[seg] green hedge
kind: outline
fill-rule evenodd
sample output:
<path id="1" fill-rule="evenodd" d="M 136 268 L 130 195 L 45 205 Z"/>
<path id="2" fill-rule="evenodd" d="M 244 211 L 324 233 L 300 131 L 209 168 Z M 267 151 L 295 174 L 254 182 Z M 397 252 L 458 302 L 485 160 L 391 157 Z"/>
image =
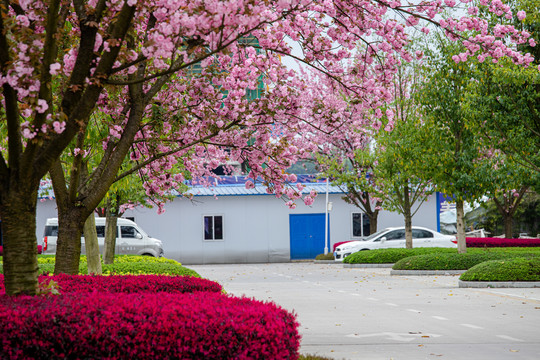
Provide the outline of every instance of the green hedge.
<path id="1" fill-rule="evenodd" d="M 103 274 L 132 274 L 136 275 L 141 274 L 152 274 L 173 275 L 190 276 L 201 277 L 198 273 L 193 270 L 184 267 L 179 264 L 164 263 L 136 262 L 130 262 L 126 263 L 118 263 L 107 265 L 102 265 Z M 87 273 L 86 263 L 82 263 L 82 269 L 81 273 Z"/>
<path id="2" fill-rule="evenodd" d="M 463 254 L 453 253 L 428 254 L 409 257 L 401 260 L 395 263 L 392 269 L 397 270 L 467 270 L 480 263 L 491 260 L 507 259 L 519 257 L 524 257 L 529 258 L 538 256 L 538 253 L 517 252 L 493 251 L 484 251 L 480 253 L 476 252 L 471 252 Z"/>
<path id="3" fill-rule="evenodd" d="M 435 253 L 457 253 L 457 250 L 453 248 L 429 248 L 415 248 L 411 249 L 401 248 L 381 249 L 373 250 L 359 251 L 350 255 L 343 260 L 344 263 L 357 264 L 368 264 L 379 263 L 383 264 L 390 263 L 394 263 L 400 260 L 411 256 Z"/>
<path id="4" fill-rule="evenodd" d="M 505 260 L 494 260 L 481 263 L 471 268 L 460 276 L 460 280 L 467 281 L 540 281 L 540 257 L 535 257 L 533 258 L 516 258 Z"/>
<path id="5" fill-rule="evenodd" d="M 457 249 L 453 248 L 415 248 L 411 249 L 399 248 L 393 248 L 389 249 L 384 249 L 360 251 L 352 254 L 343 260 L 344 263 L 358 264 L 365 263 L 380 263 L 382 264 L 395 263 L 402 259 L 413 256 L 428 254 L 442 254 L 444 253 L 457 254 Z M 471 248 L 467 249 L 467 254 L 504 253 L 534 253 L 540 255 L 540 248 L 536 247 L 531 248 L 515 247 L 509 247 L 507 248 Z"/>
<path id="6" fill-rule="evenodd" d="M 158 258 L 146 256 L 124 256 L 116 256 L 114 264 L 102 264 L 103 274 L 156 274 L 171 275 L 190 276 L 201 277 L 198 273 L 193 270 L 184 267 L 178 262 L 174 260 L 165 258 Z M 39 273 L 54 273 L 55 256 L 38 256 Z M 82 255 L 79 267 L 79 274 L 87 274 L 88 272 L 86 260 L 86 256 Z M 0 262 L 0 273 L 3 273 L 3 268 Z"/>
<path id="7" fill-rule="evenodd" d="M 315 260 L 334 260 L 334 257 L 333 253 L 329 253 L 327 254 L 320 254 L 315 257 Z"/>

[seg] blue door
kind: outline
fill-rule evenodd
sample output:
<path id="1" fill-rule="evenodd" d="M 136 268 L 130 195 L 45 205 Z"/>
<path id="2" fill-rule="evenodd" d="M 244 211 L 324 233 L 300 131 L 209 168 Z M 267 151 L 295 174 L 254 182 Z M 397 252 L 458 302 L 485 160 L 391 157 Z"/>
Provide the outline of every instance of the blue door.
<path id="1" fill-rule="evenodd" d="M 314 259 L 316 255 L 324 253 L 325 243 L 325 238 L 324 234 L 325 226 L 325 213 L 321 214 L 290 214 L 290 243 L 291 259 Z M 328 237 L 328 241 L 330 244 L 330 240 Z"/>

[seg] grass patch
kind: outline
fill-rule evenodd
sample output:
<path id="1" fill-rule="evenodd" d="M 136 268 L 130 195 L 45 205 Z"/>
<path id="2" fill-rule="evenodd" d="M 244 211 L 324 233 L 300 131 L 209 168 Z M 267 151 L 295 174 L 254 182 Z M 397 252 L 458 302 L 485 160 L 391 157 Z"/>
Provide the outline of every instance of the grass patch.
<path id="1" fill-rule="evenodd" d="M 460 280 L 467 281 L 540 281 L 540 257 L 526 258 L 522 257 L 502 260 L 493 260 L 484 262 L 474 266 L 460 276 Z"/>
<path id="2" fill-rule="evenodd" d="M 500 260 L 514 258 L 534 258 L 540 255 L 538 252 L 506 251 L 484 251 L 480 252 L 471 252 L 463 254 L 453 253 L 440 253 L 420 255 L 410 257 L 402 259 L 395 263 L 392 269 L 397 270 L 467 270 L 478 264 L 492 260 Z"/>

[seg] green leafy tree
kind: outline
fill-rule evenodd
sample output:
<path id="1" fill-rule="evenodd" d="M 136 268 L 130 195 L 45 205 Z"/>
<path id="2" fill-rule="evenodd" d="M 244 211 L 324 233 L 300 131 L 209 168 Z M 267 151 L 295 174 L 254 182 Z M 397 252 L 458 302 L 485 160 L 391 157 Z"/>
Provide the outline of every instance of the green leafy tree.
<path id="1" fill-rule="evenodd" d="M 529 67 L 525 68 L 502 59 L 494 61 L 487 57 L 485 62 L 476 65 L 476 70 L 474 74 L 475 81 L 470 83 L 470 93 L 467 99 L 472 120 L 481 128 L 481 134 L 496 148 L 500 149 L 515 161 L 533 170 L 536 182 L 535 187 L 539 187 L 540 161 L 540 73 L 537 68 L 540 63 L 540 46 L 536 45 L 540 42 L 540 14 L 538 10 L 540 4 L 540 0 L 515 0 L 506 2 L 514 9 L 513 14 L 526 14 L 525 18 L 516 15 L 512 20 L 513 25 L 517 28 L 528 31 L 531 35 L 528 43 L 520 45 L 520 51 L 531 53 L 535 59 Z"/>
<path id="2" fill-rule="evenodd" d="M 382 208 L 403 214 L 405 227 L 406 248 L 413 248 L 412 235 L 412 219 L 422 205 L 434 191 L 431 180 L 426 170 L 425 154 L 431 151 L 425 147 L 426 142 L 424 138 L 425 132 L 418 130 L 423 126 L 420 119 L 410 113 L 407 115 L 403 115 L 405 119 L 396 120 L 394 129 L 389 132 L 381 131 L 376 138 L 376 145 L 375 149 L 377 165 L 375 171 L 377 182 L 378 195 L 382 200 Z"/>
<path id="3" fill-rule="evenodd" d="M 105 151 L 100 143 L 108 134 L 108 129 L 99 122 L 90 122 L 85 134 L 80 134 L 54 165 L 50 173 L 57 201 L 60 222 L 64 228 L 76 230 L 81 219 L 74 218 L 73 214 L 80 214 L 81 209 L 79 198 L 90 190 L 85 187 L 100 170 L 99 164 L 103 159 Z M 105 230 L 104 263 L 109 264 L 114 261 L 116 234 L 116 219 L 123 214 L 123 208 L 129 204 L 150 207 L 156 206 L 160 208 L 166 202 L 176 197 L 169 192 L 165 193 L 149 192 L 145 191 L 144 184 L 152 181 L 152 177 L 144 174 L 140 171 L 130 171 L 138 168 L 139 162 L 130 159 L 130 152 L 119 169 L 119 173 L 97 210 L 98 214 L 107 217 Z M 87 211 L 89 215 L 84 222 L 83 230 L 89 273 L 101 273 L 101 260 L 94 219 L 94 211 Z M 58 257 L 55 267 L 60 272 L 64 272 L 66 259 L 73 266 L 78 266 L 78 257 Z M 179 162 L 173 168 L 166 172 L 167 176 L 183 172 Z M 187 188 L 181 184 L 176 184 L 176 190 L 182 192 Z M 158 143 L 160 139 L 153 139 L 153 143 Z M 147 171 L 155 171 L 151 168 Z M 95 115 L 101 117 L 105 115 Z"/>
<path id="4" fill-rule="evenodd" d="M 438 36 L 434 37 L 433 49 L 426 49 L 426 56 L 424 68 L 425 80 L 418 92 L 416 99 L 422 106 L 424 124 L 422 128 L 430 135 L 425 140 L 432 151 L 425 154 L 425 160 L 429 165 L 430 176 L 437 188 L 443 193 L 454 198 L 456 205 L 458 248 L 459 253 L 466 253 L 464 213 L 464 202 L 476 200 L 492 189 L 491 169 L 488 163 L 483 161 L 483 152 L 484 146 L 478 133 L 468 125 L 468 114 L 464 105 L 464 98 L 467 92 L 467 86 L 473 74 L 470 64 L 460 63 L 456 64 L 452 57 L 462 50 L 455 44 L 444 40 Z"/>
<path id="5" fill-rule="evenodd" d="M 467 222 L 473 225 L 477 228 L 481 228 L 485 229 L 487 233 L 496 236 L 504 232 L 506 238 L 517 238 L 521 233 L 525 233 L 533 237 L 538 237 L 540 234 L 540 195 L 532 191 L 526 191 L 522 196 L 519 207 L 513 207 L 514 213 L 512 219 L 512 235 L 506 234 L 506 228 L 505 219 L 499 208 L 493 199 L 483 202 L 480 207 L 467 214 Z M 515 202 L 515 195 L 520 193 L 507 193 L 506 197 L 502 195 L 498 198 L 498 202 L 503 204 L 506 202 Z"/>
<path id="6" fill-rule="evenodd" d="M 332 178 L 334 184 L 339 186 L 348 194 L 344 199 L 362 209 L 370 219 L 371 232 L 375 232 L 377 228 L 377 217 L 381 209 L 395 211 L 403 215 L 404 219 L 406 243 L 407 248 L 412 248 L 412 219 L 421 206 L 434 191 L 426 168 L 425 153 L 431 150 L 425 146 L 428 142 L 423 138 L 430 135 L 423 131 L 419 131 L 423 126 L 418 107 L 410 96 L 419 80 L 419 74 L 416 63 L 398 68 L 392 87 L 393 101 L 389 103 L 372 130 L 363 147 L 356 148 L 346 141 L 341 147 L 343 154 L 353 154 L 353 156 L 332 156 L 323 158 L 327 172 Z"/>
<path id="7" fill-rule="evenodd" d="M 520 46 L 520 50 L 534 55 L 535 60 L 532 66 L 525 68 L 502 59 L 493 61 L 489 56 L 484 62 L 474 62 L 472 77 L 473 81 L 469 82 L 465 98 L 468 126 L 475 128 L 478 134 L 490 149 L 489 157 L 492 158 L 493 182 L 499 186 L 489 194 L 503 219 L 505 237 L 511 238 L 514 234 L 512 227 L 514 216 L 525 193 L 530 189 L 540 190 L 540 73 L 537 67 L 540 63 L 540 46 L 532 46 L 540 42 L 540 15 L 538 11 L 540 0 L 513 0 L 505 2 L 512 7 L 514 16 L 510 21 L 516 28 L 528 31 L 531 35 L 529 42 Z M 500 21 L 491 17 L 491 22 Z"/>
<path id="8" fill-rule="evenodd" d="M 345 142 L 340 152 L 336 150 L 333 152 L 334 156 L 327 156 L 319 155 L 318 160 L 324 170 L 323 175 L 332 179 L 332 184 L 338 186 L 346 195 L 342 197 L 344 201 L 359 208 L 369 218 L 370 233 L 377 232 L 378 215 L 380 211 L 382 203 L 372 191 L 375 188 L 373 171 L 374 167 L 374 159 L 369 152 L 361 149 L 352 150 L 349 143 Z M 346 157 L 343 152 L 344 148 L 348 148 L 354 155 L 351 157 Z"/>

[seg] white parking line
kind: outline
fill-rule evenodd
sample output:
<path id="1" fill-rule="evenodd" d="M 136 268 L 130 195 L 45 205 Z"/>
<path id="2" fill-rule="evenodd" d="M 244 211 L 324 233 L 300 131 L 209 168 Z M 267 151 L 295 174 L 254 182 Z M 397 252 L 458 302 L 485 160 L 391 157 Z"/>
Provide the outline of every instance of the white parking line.
<path id="1" fill-rule="evenodd" d="M 371 298 L 367 298 L 367 300 L 376 301 L 378 301 L 378 299 L 370 297 Z"/>
<path id="2" fill-rule="evenodd" d="M 384 303 L 387 305 L 396 307 L 399 305 L 392 303 Z"/>
<path id="3" fill-rule="evenodd" d="M 440 316 L 432 316 L 432 318 L 444 321 L 447 321 L 448 319 L 444 317 Z"/>
<path id="4" fill-rule="evenodd" d="M 357 296 L 362 296 L 359 294 L 354 293 L 350 295 Z"/>
<path id="5" fill-rule="evenodd" d="M 462 326 L 474 329 L 483 329 L 485 328 L 476 325 L 470 324 L 459 324 Z"/>
<path id="6" fill-rule="evenodd" d="M 507 293 L 499 291 L 495 291 L 491 290 L 490 291 L 486 291 L 497 295 L 501 295 L 510 297 L 523 299 L 535 301 L 540 301 L 540 299 L 526 296 L 515 294 Z"/>
<path id="7" fill-rule="evenodd" d="M 408 309 L 406 310 L 410 312 L 421 313 L 421 311 L 414 309 Z"/>
<path id="8" fill-rule="evenodd" d="M 502 339 L 513 341 L 520 342 L 524 342 L 524 340 L 520 339 L 505 335 L 495 335 L 498 337 Z"/>

